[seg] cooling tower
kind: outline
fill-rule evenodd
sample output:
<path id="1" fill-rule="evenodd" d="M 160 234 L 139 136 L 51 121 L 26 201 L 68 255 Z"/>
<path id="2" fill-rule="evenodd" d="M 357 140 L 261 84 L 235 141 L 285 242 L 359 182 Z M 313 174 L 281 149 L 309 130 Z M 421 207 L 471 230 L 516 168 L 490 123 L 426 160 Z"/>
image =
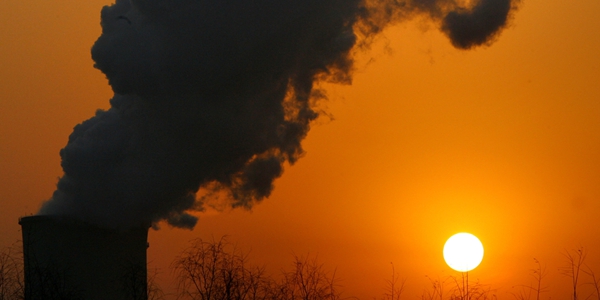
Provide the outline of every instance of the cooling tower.
<path id="1" fill-rule="evenodd" d="M 25 276 L 25 300 L 52 299 L 77 299 L 94 300 L 147 299 L 147 277 L 146 258 L 148 226 L 142 226 L 126 230 L 118 230 L 102 228 L 69 218 L 53 216 L 32 216 L 21 218 L 19 222 L 22 227 Z"/>

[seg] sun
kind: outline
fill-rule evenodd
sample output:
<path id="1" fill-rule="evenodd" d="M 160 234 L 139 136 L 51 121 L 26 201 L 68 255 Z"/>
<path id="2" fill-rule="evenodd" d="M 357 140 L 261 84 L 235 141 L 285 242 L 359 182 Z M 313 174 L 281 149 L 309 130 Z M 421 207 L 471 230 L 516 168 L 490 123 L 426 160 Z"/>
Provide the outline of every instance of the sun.
<path id="1" fill-rule="evenodd" d="M 477 267 L 482 261 L 484 252 L 483 245 L 477 237 L 469 233 L 457 233 L 449 238 L 444 245 L 443 253 L 444 259 L 448 265 L 453 269 L 460 272 L 467 272 Z"/>

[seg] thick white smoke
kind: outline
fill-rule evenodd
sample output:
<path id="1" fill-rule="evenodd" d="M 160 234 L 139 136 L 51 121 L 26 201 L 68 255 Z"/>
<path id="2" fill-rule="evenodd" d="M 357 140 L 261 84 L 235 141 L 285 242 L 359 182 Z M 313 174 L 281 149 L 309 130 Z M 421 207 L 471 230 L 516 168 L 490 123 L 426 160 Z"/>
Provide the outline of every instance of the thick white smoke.
<path id="1" fill-rule="evenodd" d="M 452 0 L 198 0 L 117 0 L 115 4 L 103 8 L 101 16 L 102 34 L 91 49 L 95 66 L 105 74 L 115 93 L 108 111 L 99 110 L 94 117 L 76 126 L 61 154 L 64 173 L 51 199 L 42 206 L 39 214 L 69 215 L 99 225 L 118 228 L 165 221 L 175 226 L 193 229 L 197 219 L 186 212 L 203 209 L 204 204 L 195 196 L 199 189 L 207 187 L 227 192 L 230 206 L 248 208 L 271 193 L 274 180 L 282 175 L 284 162 L 293 164 L 303 152 L 301 142 L 307 135 L 312 120 L 316 119 L 315 102 L 324 94 L 314 89 L 314 83 L 323 80 L 342 83 L 351 82 L 353 48 L 363 46 L 388 25 L 416 14 L 427 14 L 445 32 L 455 46 L 465 49 L 490 42 L 505 25 L 515 5 L 515 0 L 480 0 L 468 8 L 462 8 Z"/>

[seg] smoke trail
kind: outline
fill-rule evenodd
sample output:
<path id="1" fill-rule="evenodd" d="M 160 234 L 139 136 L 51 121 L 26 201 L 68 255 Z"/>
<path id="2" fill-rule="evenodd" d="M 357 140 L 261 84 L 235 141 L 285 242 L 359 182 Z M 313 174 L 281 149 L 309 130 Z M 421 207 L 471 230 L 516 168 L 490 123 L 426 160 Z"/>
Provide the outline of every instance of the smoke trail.
<path id="1" fill-rule="evenodd" d="M 174 227 L 193 228 L 197 218 L 187 213 L 192 210 L 203 210 L 205 203 L 195 195 L 201 188 L 228 192 L 228 206 L 248 208 L 271 194 L 274 180 L 283 174 L 283 163 L 293 164 L 303 153 L 301 142 L 307 135 L 312 120 L 317 119 L 316 102 L 325 96 L 313 86 L 320 81 L 351 83 L 352 52 L 358 45 L 367 46 L 372 37 L 388 26 L 417 14 L 427 14 L 446 33 L 455 47 L 466 48 L 487 43 L 499 33 L 513 9 L 514 0 L 481 0 L 469 8 L 461 8 L 454 0 L 251 0 L 117 0 L 114 4 L 103 8 L 101 15 L 102 34 L 91 49 L 95 66 L 105 74 L 115 94 L 107 111 L 99 110 L 94 117 L 76 126 L 66 146 L 60 153 L 64 172 L 51 199 L 42 206 L 39 214 L 69 215 L 107 227 L 125 227 L 165 220 Z"/>

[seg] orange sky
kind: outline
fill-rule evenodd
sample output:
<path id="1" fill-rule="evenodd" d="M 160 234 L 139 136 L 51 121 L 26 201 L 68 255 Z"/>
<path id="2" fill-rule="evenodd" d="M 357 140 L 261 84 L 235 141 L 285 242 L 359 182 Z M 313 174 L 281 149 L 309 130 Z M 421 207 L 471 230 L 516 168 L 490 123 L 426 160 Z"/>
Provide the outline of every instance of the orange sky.
<path id="1" fill-rule="evenodd" d="M 498 299 L 513 299 L 521 284 L 529 285 L 535 257 L 547 267 L 546 292 L 542 298 L 569 299 L 569 279 L 558 272 L 566 263 L 562 252 L 582 246 L 588 251 L 587 264 L 600 274 L 600 66 L 600 18 L 600 2 L 595 0 L 567 1 L 524 0 L 510 27 L 494 45 L 470 51 L 455 50 L 433 25 L 419 19 L 387 30 L 370 53 L 361 54 L 353 86 L 328 86 L 330 100 L 326 105 L 334 120 L 323 118 L 315 123 L 303 145 L 307 153 L 276 182 L 274 194 L 250 211 L 202 214 L 194 232 L 167 227 L 150 233 L 149 260 L 160 271 L 161 282 L 167 289 L 171 286 L 168 264 L 191 238 L 227 235 L 242 248 L 251 251 L 251 259 L 275 273 L 291 263 L 293 254 L 315 253 L 326 266 L 336 269 L 346 295 L 367 299 L 381 296 L 391 273 L 390 261 L 407 281 L 406 299 L 417 299 L 428 286 L 427 277 L 455 275 L 443 262 L 442 248 L 446 238 L 459 231 L 468 231 L 480 237 L 486 251 L 482 264 L 469 277 L 495 289 Z M 0 2 L 0 214 L 0 248 L 12 244 L 20 237 L 18 217 L 35 213 L 44 199 L 49 198 L 61 173 L 59 152 L 75 125 L 92 116 L 97 108 L 107 108 L 112 93 L 102 73 L 92 67 L 89 49 L 100 33 L 99 10 L 110 1 L 7 1 Z"/>

